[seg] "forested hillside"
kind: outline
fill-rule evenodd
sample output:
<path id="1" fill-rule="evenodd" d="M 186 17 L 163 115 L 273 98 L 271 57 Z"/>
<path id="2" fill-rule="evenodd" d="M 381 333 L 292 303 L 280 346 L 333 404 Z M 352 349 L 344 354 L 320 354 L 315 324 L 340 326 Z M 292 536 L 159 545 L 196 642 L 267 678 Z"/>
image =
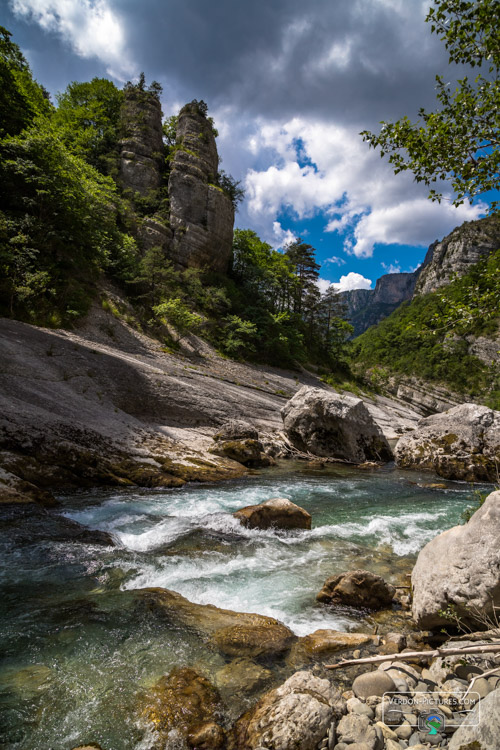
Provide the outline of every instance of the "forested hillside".
<path id="1" fill-rule="evenodd" d="M 382 385 L 392 375 L 416 376 L 425 380 L 445 385 L 463 395 L 486 403 L 496 409 L 500 408 L 500 249 L 473 266 L 468 273 L 435 292 L 416 297 L 400 306 L 392 315 L 357 338 L 353 344 L 352 357 L 354 371 Z"/>

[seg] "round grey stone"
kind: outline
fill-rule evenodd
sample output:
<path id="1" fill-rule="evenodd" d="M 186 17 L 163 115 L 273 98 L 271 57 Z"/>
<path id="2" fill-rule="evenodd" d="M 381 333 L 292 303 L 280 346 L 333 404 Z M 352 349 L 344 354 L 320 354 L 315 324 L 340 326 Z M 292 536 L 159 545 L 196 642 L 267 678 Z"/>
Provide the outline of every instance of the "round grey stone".
<path id="1" fill-rule="evenodd" d="M 352 689 L 357 697 L 380 696 L 387 692 L 391 692 L 395 691 L 396 687 L 391 677 L 383 671 L 376 670 L 374 671 L 365 673 L 356 677 L 352 685 Z"/>

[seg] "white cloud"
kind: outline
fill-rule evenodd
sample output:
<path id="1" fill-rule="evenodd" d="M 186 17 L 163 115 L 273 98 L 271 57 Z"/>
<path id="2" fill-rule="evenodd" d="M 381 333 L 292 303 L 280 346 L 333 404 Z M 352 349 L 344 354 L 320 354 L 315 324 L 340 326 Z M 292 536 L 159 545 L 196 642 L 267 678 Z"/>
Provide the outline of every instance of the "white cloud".
<path id="1" fill-rule="evenodd" d="M 273 221 L 273 234 L 274 238 L 273 247 L 283 247 L 295 241 L 296 237 L 291 230 L 284 230 L 281 225 L 279 221 Z"/>
<path id="2" fill-rule="evenodd" d="M 321 277 L 317 279 L 316 284 L 321 294 L 324 294 L 330 287 L 332 285 L 330 281 Z"/>
<path id="3" fill-rule="evenodd" d="M 393 264 L 387 264 L 382 262 L 381 264 L 384 269 L 389 274 L 401 273 L 401 269 L 400 264 L 396 262 Z"/>
<path id="4" fill-rule="evenodd" d="M 335 256 L 333 256 L 323 261 L 323 264 L 328 264 L 330 263 L 336 265 L 343 265 L 346 263 L 345 259 Z"/>
<path id="5" fill-rule="evenodd" d="M 477 218 L 485 212 L 484 204 L 454 207 L 446 196 L 440 205 L 427 200 L 427 188 L 415 184 L 411 173 L 394 174 L 391 166 L 361 140 L 357 128 L 309 120 L 297 117 L 286 123 L 259 123 L 258 131 L 249 138 L 248 147 L 253 154 L 268 154 L 270 165 L 262 170 L 248 169 L 245 182 L 249 218 L 263 224 L 265 220 L 272 222 L 282 209 L 290 210 L 296 218 L 307 218 L 321 212 L 331 216 L 324 231 L 337 232 L 344 237 L 344 249 L 360 258 L 372 256 L 375 244 L 399 244 L 425 247 L 435 240 L 441 238 L 463 222 Z M 297 151 L 299 138 L 302 150 L 313 165 L 300 166 Z"/>
<path id="6" fill-rule="evenodd" d="M 375 243 L 388 245 L 395 244 L 418 246 L 427 246 L 433 241 L 449 233 L 452 229 L 466 221 L 477 219 L 486 207 L 482 204 L 472 206 L 465 204 L 456 208 L 447 202 L 434 203 L 425 198 L 404 201 L 392 206 L 377 208 L 368 215 L 362 217 L 354 230 L 355 243 L 352 251 L 358 257 L 371 257 Z"/>
<path id="7" fill-rule="evenodd" d="M 372 281 L 355 272 L 350 272 L 346 275 L 342 276 L 339 281 L 332 284 L 338 291 L 350 291 L 356 289 L 370 289 L 372 285 Z"/>
<path id="8" fill-rule="evenodd" d="M 130 58 L 130 50 L 126 43 L 124 28 L 120 19 L 106 0 L 11 0 L 11 8 L 16 15 L 32 18 L 45 30 L 58 32 L 72 47 L 79 56 L 85 58 L 97 58 L 106 64 L 108 74 L 119 80 L 124 80 L 129 76 L 138 73 Z"/>

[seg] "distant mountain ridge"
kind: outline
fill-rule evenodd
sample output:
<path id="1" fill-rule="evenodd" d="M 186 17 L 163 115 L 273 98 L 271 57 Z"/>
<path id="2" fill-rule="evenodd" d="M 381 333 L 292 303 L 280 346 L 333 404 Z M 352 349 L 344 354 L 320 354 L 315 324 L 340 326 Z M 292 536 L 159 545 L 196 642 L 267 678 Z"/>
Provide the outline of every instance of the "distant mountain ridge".
<path id="1" fill-rule="evenodd" d="M 449 283 L 455 275 L 462 276 L 482 258 L 487 256 L 500 247 L 500 218 L 497 214 L 481 219 L 465 223 L 455 229 L 441 241 L 437 240 L 430 245 L 422 265 L 411 273 L 386 274 L 379 278 L 373 290 L 360 289 L 342 292 L 341 297 L 347 308 L 347 316 L 354 328 L 354 338 L 387 317 L 404 302 L 433 291 Z"/>
<path id="2" fill-rule="evenodd" d="M 403 302 L 412 298 L 422 267 L 411 273 L 394 273 L 384 275 L 378 279 L 374 290 L 357 289 L 340 293 L 347 308 L 347 316 L 354 328 L 354 336 L 358 336 L 371 326 L 376 324 L 388 316 Z"/>

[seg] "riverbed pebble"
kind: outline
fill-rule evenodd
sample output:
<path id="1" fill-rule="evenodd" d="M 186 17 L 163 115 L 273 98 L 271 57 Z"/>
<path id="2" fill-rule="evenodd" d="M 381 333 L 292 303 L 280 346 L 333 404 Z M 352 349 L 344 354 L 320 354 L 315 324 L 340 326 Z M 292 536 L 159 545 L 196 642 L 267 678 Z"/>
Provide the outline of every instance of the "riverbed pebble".
<path id="1" fill-rule="evenodd" d="M 357 698 L 353 697 L 347 701 L 347 709 L 349 713 L 354 713 L 360 715 L 366 715 L 370 720 L 374 718 L 375 714 L 372 708 L 367 705 Z"/>
<path id="2" fill-rule="evenodd" d="M 355 678 L 352 688 L 357 697 L 380 696 L 387 692 L 395 690 L 395 685 L 390 675 L 376 669 L 375 671 L 362 674 Z"/>

